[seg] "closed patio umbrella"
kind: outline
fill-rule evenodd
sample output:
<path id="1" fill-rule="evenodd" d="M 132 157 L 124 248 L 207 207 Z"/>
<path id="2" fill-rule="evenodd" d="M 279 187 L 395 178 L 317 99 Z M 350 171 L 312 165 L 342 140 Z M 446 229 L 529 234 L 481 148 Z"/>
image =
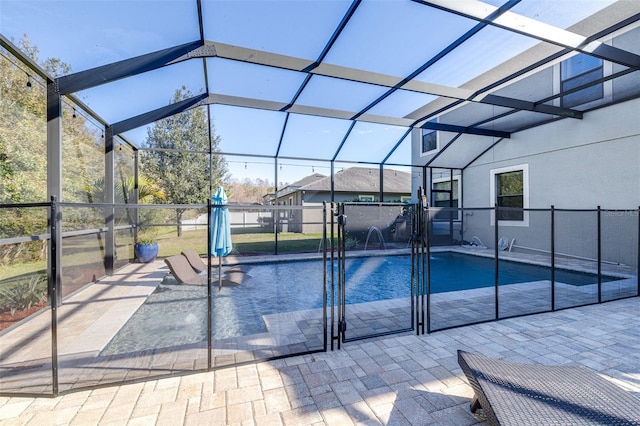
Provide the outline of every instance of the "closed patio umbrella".
<path id="1" fill-rule="evenodd" d="M 212 198 L 212 204 L 210 225 L 210 238 L 211 256 L 218 257 L 219 275 L 219 290 L 222 286 L 222 277 L 221 273 L 222 257 L 227 255 L 232 251 L 232 246 L 230 224 L 230 216 L 227 206 L 227 197 L 223 188 L 219 187 Z"/>

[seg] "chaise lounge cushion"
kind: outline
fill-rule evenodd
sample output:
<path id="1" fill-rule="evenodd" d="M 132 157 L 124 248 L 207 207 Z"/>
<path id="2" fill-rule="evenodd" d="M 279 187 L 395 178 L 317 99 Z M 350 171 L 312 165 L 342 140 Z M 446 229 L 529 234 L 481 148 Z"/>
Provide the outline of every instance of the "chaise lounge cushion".
<path id="1" fill-rule="evenodd" d="M 198 285 L 207 285 L 207 277 L 198 274 L 194 270 L 185 256 L 181 254 L 168 257 L 164 259 L 165 262 L 168 266 L 174 278 L 181 284 Z"/>
<path id="2" fill-rule="evenodd" d="M 195 249 L 186 249 L 182 251 L 182 255 L 186 258 L 191 266 L 197 273 L 201 273 L 207 271 L 207 265 L 202 259 Z M 240 275 L 238 274 L 247 273 L 248 268 L 244 266 L 237 265 L 232 267 L 227 268 L 224 272 L 227 275 L 232 275 L 235 277 L 240 277 Z M 217 271 L 217 266 L 214 265 L 212 269 L 213 271 L 214 267 Z"/>
<path id="3" fill-rule="evenodd" d="M 570 366 L 552 366 L 517 363 L 493 358 L 458 350 L 458 361 L 475 394 L 471 407 L 472 413 L 481 407 L 490 425 L 536 426 L 543 425 L 640 425 L 640 399 L 625 391 L 592 371 L 582 367 Z"/>
<path id="4" fill-rule="evenodd" d="M 182 251 L 182 255 L 186 258 L 191 266 L 197 273 L 201 273 L 207 271 L 207 264 L 204 263 L 200 256 L 195 249 L 186 249 Z"/>

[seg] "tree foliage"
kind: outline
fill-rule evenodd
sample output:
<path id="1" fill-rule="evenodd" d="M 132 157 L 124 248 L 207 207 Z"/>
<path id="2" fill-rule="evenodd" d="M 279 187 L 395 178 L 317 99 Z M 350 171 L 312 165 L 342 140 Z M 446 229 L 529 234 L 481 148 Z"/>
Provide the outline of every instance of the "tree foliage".
<path id="1" fill-rule="evenodd" d="M 265 195 L 274 192 L 274 185 L 267 180 L 257 178 L 253 180 L 246 178 L 242 180 L 238 180 L 234 179 L 229 182 L 229 201 L 232 202 L 247 204 L 263 204 Z"/>
<path id="2" fill-rule="evenodd" d="M 0 99 L 2 99 L 0 111 L 0 203 L 42 202 L 46 200 L 46 89 L 20 65 L 18 60 L 6 51 L 2 49 L 0 59 Z M 18 45 L 36 61 L 38 50 L 31 45 L 26 37 Z M 31 81 L 31 87 L 26 86 Z"/>
<path id="3" fill-rule="evenodd" d="M 44 85 L 23 66 L 20 61 L 4 49 L 0 50 L 0 204 L 15 204 L 46 201 L 47 175 L 46 150 L 46 91 Z M 47 229 L 47 210 L 43 208 L 3 209 L 0 213 L 0 238 L 6 238 L 45 234 Z M 18 261 L 25 262 L 43 258 L 45 245 L 44 241 L 32 241 L 23 243 L 0 245 L 0 265 Z M 37 63 L 37 50 L 25 36 L 17 45 Z"/>
<path id="4" fill-rule="evenodd" d="M 7 50 L 0 48 L 0 204 L 17 204 L 49 201 L 47 194 L 47 151 L 46 82 Z M 93 182 L 104 176 L 104 145 L 100 129 L 80 113 L 74 114 L 73 107 L 67 102 L 63 102 L 63 201 L 76 202 L 88 202 L 94 198 L 91 187 Z M 0 238 L 46 234 L 47 217 L 45 208 L 22 208 L 18 209 L 4 209 L 0 215 Z M 18 244 L 4 245 L 0 248 L 0 263 L 40 259 L 46 255 L 44 240 Z M 53 77 L 70 73 L 71 67 L 55 57 L 40 61 L 38 48 L 25 36 L 15 43 L 30 59 L 39 64 Z M 68 222 L 80 209 L 69 209 L 64 217 Z M 77 216 L 76 220 L 84 226 L 88 224 L 85 217 Z M 104 216 L 96 216 L 104 222 Z"/>
<path id="5" fill-rule="evenodd" d="M 47 83 L 6 49 L 0 49 L 0 204 L 17 204 L 49 201 L 47 193 Z M 177 152 L 150 152 L 143 156 L 138 192 L 141 202 L 147 196 L 156 201 L 177 204 L 205 203 L 209 195 L 209 133 L 206 112 L 201 108 L 196 108 L 160 121 L 148 133 L 148 144 L 152 147 L 177 149 Z M 63 97 L 62 114 L 62 202 L 99 203 L 104 202 L 105 187 L 104 128 Z M 6 238 L 45 234 L 47 227 L 46 208 L 19 209 L 4 209 L 0 215 L 0 238 Z M 133 153 L 123 149 L 116 161 L 116 182 L 114 188 L 117 202 L 130 202 L 133 188 Z M 47 255 L 42 240 L 12 245 L 4 245 L 0 250 L 0 264 L 40 259 Z M 104 225 L 104 211 L 99 208 L 67 208 L 65 212 L 65 229 L 78 229 Z M 38 48 L 25 36 L 16 45 L 52 77 L 69 74 L 72 68 L 57 58 L 40 59 Z M 212 133 L 211 143 L 215 154 L 212 159 L 214 188 L 222 182 L 226 174 L 226 165 L 221 155 L 217 154 L 219 138 Z M 176 91 L 173 102 L 192 97 L 186 88 Z M 178 224 L 184 210 L 178 210 Z M 182 152 L 195 149 L 198 153 Z"/>
<path id="6" fill-rule="evenodd" d="M 161 150 L 143 151 L 141 157 L 141 171 L 160 187 L 166 198 L 166 202 L 172 204 L 204 204 L 210 196 L 210 171 L 209 141 L 213 153 L 211 161 L 211 180 L 212 188 L 216 188 L 223 183 L 227 173 L 226 163 L 218 149 L 220 137 L 216 135 L 212 126 L 210 139 L 207 116 L 205 108 L 194 108 L 157 121 L 154 126 L 148 129 L 146 145 L 150 148 L 156 148 Z M 184 87 L 176 91 L 171 103 L 175 103 L 193 97 L 192 93 Z M 176 211 L 176 221 L 178 225 L 178 235 L 181 235 L 182 215 L 186 209 L 179 207 Z"/>

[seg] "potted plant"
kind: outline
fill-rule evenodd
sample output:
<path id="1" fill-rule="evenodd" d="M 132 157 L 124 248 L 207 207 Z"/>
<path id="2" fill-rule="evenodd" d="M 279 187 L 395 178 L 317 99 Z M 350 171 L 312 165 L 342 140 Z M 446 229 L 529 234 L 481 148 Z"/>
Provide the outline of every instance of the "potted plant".
<path id="1" fill-rule="evenodd" d="M 154 261 L 158 254 L 158 246 L 157 239 L 155 233 L 150 231 L 146 231 L 138 234 L 137 242 L 134 247 L 135 256 L 138 261 L 142 263 L 148 263 Z"/>

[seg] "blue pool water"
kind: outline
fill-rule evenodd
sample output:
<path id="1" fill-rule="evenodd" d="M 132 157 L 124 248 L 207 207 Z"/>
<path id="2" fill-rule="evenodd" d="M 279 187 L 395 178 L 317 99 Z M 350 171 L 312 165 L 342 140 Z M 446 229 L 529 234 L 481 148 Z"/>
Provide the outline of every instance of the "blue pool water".
<path id="1" fill-rule="evenodd" d="M 322 262 L 316 260 L 251 265 L 248 277 L 241 285 L 213 289 L 212 312 L 214 340 L 260 333 L 267 330 L 261 316 L 270 314 L 320 308 L 323 302 Z M 206 287 L 176 285 L 167 281 L 158 287 L 118 333 L 105 349 L 102 354 L 114 354 L 201 342 L 206 339 Z M 346 271 L 346 304 L 410 297 L 411 261 L 410 256 L 347 258 Z M 431 258 L 431 292 L 436 293 L 494 286 L 494 259 L 450 252 L 434 253 Z M 499 283 L 503 285 L 551 279 L 551 270 L 545 267 L 500 260 Z M 597 275 L 556 269 L 555 281 L 575 285 L 597 284 Z M 614 278 L 603 277 L 603 282 Z M 327 280 L 332 282 L 329 270 Z"/>

